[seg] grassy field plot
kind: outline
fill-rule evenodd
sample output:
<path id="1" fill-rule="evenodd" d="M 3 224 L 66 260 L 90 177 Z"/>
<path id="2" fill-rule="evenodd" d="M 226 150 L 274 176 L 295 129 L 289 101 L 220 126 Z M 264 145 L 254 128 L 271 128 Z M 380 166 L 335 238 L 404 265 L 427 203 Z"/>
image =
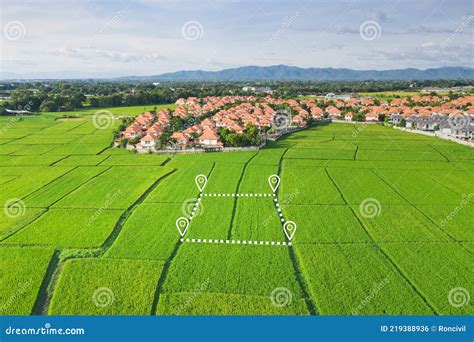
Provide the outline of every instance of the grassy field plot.
<path id="1" fill-rule="evenodd" d="M 146 165 L 153 166 L 159 166 L 163 164 L 168 158 L 167 156 L 159 155 L 137 155 L 131 154 L 129 155 L 113 155 L 108 158 L 99 165 L 105 166 L 109 165 L 118 166 L 122 165 L 129 166 L 137 165 L 146 166 Z"/>
<path id="2" fill-rule="evenodd" d="M 202 293 L 202 289 L 205 289 L 206 283 L 197 286 L 195 292 L 183 293 L 162 293 L 157 309 L 157 315 L 309 315 L 304 299 L 292 300 L 286 306 L 277 306 L 273 304 L 269 296 L 255 296 L 231 294 L 219 293 Z"/>
<path id="3" fill-rule="evenodd" d="M 169 202 L 182 203 L 187 200 L 197 198 L 199 191 L 195 183 L 195 177 L 200 174 L 209 175 L 214 165 L 206 163 L 202 165 L 186 168 L 180 168 L 175 171 L 162 180 L 160 182 L 157 187 L 153 190 L 145 200 L 145 202 Z M 207 184 L 206 186 L 205 191 L 208 192 Z"/>
<path id="4" fill-rule="evenodd" d="M 260 241 L 273 241 L 275 242 L 288 241 L 282 229 L 282 223 L 274 204 L 273 203 L 273 197 L 239 197 L 233 222 L 232 239 Z M 286 220 L 292 220 L 292 217 L 287 217 Z"/>
<path id="5" fill-rule="evenodd" d="M 297 230 L 293 239 L 293 244 L 320 243 L 339 243 L 362 242 L 368 242 L 370 239 L 359 222 L 348 207 L 339 205 L 288 205 L 281 203 L 284 214 L 286 219 L 293 221 L 297 224 Z"/>
<path id="6" fill-rule="evenodd" d="M 132 315 L 146 315 L 151 313 L 154 296 L 163 265 L 159 262 L 131 260 L 107 259 L 80 259 L 67 261 L 59 279 L 56 290 L 53 296 L 49 310 L 49 314 L 56 315 L 121 315 L 125 314 Z"/>
<path id="7" fill-rule="evenodd" d="M 26 227 L 2 242 L 4 244 L 27 245 L 44 245 L 59 248 L 85 248 L 100 247 L 105 240 L 110 234 L 121 213 L 121 210 L 93 209 L 52 209 L 42 215 L 32 223 Z"/>
<path id="8" fill-rule="evenodd" d="M 109 209 L 126 209 L 131 205 L 148 189 L 161 177 L 172 171 L 168 168 L 163 167 L 158 173 L 154 173 L 152 178 L 144 177 L 130 173 L 128 177 L 118 177 L 114 174 L 114 170 L 110 170 L 106 172 L 86 183 L 72 192 L 54 205 L 55 208 L 101 208 L 106 207 Z"/>
<path id="9" fill-rule="evenodd" d="M 226 239 L 229 231 L 234 203 L 234 198 L 230 197 L 202 197 L 200 202 L 196 208 L 195 214 L 190 224 L 187 232 L 185 238 L 221 239 Z M 191 200 L 184 203 L 181 207 L 181 216 L 188 218 L 192 211 L 195 201 Z M 176 234 L 178 229 L 174 226 Z"/>
<path id="10" fill-rule="evenodd" d="M 342 193 L 346 201 L 350 204 L 359 204 L 368 198 L 376 198 L 380 203 L 387 204 L 403 204 L 407 202 L 401 197 L 373 172 L 369 169 L 359 169 L 353 168 L 349 169 L 345 168 L 329 168 L 328 172 Z"/>
<path id="11" fill-rule="evenodd" d="M 401 172 L 397 170 L 391 170 L 385 169 L 383 170 L 378 170 L 377 174 L 381 176 L 389 186 L 390 186 L 400 195 L 413 204 L 459 204 L 462 199 L 462 196 L 424 175 L 418 171 L 413 171 Z"/>
<path id="12" fill-rule="evenodd" d="M 24 201 L 28 207 L 48 207 L 69 193 L 88 181 L 90 179 L 107 170 L 105 167 L 78 167 L 49 183 L 27 196 Z"/>
<path id="13" fill-rule="evenodd" d="M 27 315 L 31 314 L 42 282 L 51 258 L 53 254 L 53 250 L 34 248 L 10 248 L 0 247 L 0 268 L 2 272 L 0 279 L 0 315 Z"/>
<path id="14" fill-rule="evenodd" d="M 290 163 L 283 166 L 281 177 L 281 183 L 279 191 L 279 201 L 293 204 L 344 204 L 344 201 L 337 189 L 327 174 L 325 169 L 321 168 L 293 167 Z"/>
<path id="15" fill-rule="evenodd" d="M 413 207 L 409 205 L 379 205 L 375 202 L 371 201 L 357 207 L 353 207 L 353 211 L 359 218 L 367 229 L 369 233 L 376 241 L 381 242 L 443 242 L 448 241 L 449 237 L 436 225 L 428 218 Z"/>
<path id="16" fill-rule="evenodd" d="M 474 311 L 474 306 L 472 302 L 466 302 L 466 292 L 471 294 L 474 290 L 473 286 L 474 282 L 474 274 L 473 270 L 474 256 L 453 243 L 439 243 L 429 244 L 411 243 L 409 244 L 383 244 L 382 247 L 406 275 L 413 285 L 425 296 L 427 301 L 435 308 L 438 314 L 445 315 L 461 315 L 472 314 Z M 463 302 L 465 305 L 458 305 Z"/>
<path id="17" fill-rule="evenodd" d="M 303 245 L 296 247 L 298 255 L 301 260 L 303 271 L 308 280 L 311 293 L 316 303 L 319 313 L 323 315 L 392 315 L 431 314 L 432 312 L 422 299 L 388 261 L 382 253 L 372 246 L 360 245 Z"/>
<path id="18" fill-rule="evenodd" d="M 106 257 L 114 258 L 156 260 L 166 260 L 171 254 L 180 236 L 176 227 L 175 222 L 177 218 L 183 215 L 182 210 L 182 205 L 178 203 L 144 203 L 137 207 L 135 211 L 129 217 L 117 238 L 109 250 L 105 254 Z"/>
<path id="19" fill-rule="evenodd" d="M 172 263 L 163 289 L 167 292 L 191 292 L 198 285 L 204 283 L 208 284 L 206 292 L 213 293 L 218 292 L 222 293 L 269 296 L 276 287 L 286 287 L 293 295 L 294 300 L 300 299 L 302 295 L 300 287 L 294 276 L 294 271 L 288 253 L 287 247 L 279 246 L 243 246 L 219 244 L 203 244 L 183 243 Z"/>
<path id="20" fill-rule="evenodd" d="M 71 155 L 55 164 L 55 166 L 95 166 L 102 162 L 103 161 L 109 156 L 105 155 Z"/>
<path id="21" fill-rule="evenodd" d="M 291 149 L 285 154 L 284 159 L 312 159 L 335 160 L 339 159 L 348 160 L 353 160 L 355 151 L 351 150 L 342 149 L 334 148 L 336 149 L 312 148 L 305 148 L 301 149 Z"/>

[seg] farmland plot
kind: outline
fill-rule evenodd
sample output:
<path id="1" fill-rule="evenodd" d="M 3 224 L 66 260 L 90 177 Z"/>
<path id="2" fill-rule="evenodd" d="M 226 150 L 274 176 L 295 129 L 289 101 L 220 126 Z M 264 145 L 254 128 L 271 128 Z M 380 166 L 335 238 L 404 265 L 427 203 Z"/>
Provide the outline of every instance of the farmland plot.
<path id="1" fill-rule="evenodd" d="M 103 161 L 109 157 L 105 155 L 72 155 L 56 163 L 55 166 L 95 166 L 102 162 Z"/>
<path id="2" fill-rule="evenodd" d="M 246 246 L 211 244 L 201 244 L 183 243 L 172 263 L 163 288 L 165 292 L 192 292 L 197 284 L 209 283 L 205 292 L 269 296 L 276 287 L 284 287 L 291 291 L 295 300 L 301 299 L 302 295 L 300 287 L 295 278 L 293 268 L 288 253 L 287 247 L 279 246 Z M 213 306 L 211 301 L 208 306 Z"/>
<path id="3" fill-rule="evenodd" d="M 238 182 L 243 172 L 244 164 L 228 164 L 217 162 L 214 167 L 211 174 L 208 178 L 208 181 L 204 189 L 204 193 L 235 193 L 237 189 Z M 198 174 L 192 176 L 193 181 Z M 196 184 L 193 189 L 197 190 Z"/>
<path id="4" fill-rule="evenodd" d="M 69 167 L 57 168 L 49 168 L 45 169 L 39 168 L 32 168 L 31 171 L 37 171 L 34 175 L 28 174 L 22 174 L 21 175 L 21 170 L 16 170 L 16 175 L 20 174 L 15 180 L 7 183 L 2 186 L 2 190 L 0 194 L 0 203 L 6 203 L 6 201 L 17 198 L 20 199 L 37 190 L 71 170 L 72 168 Z M 5 174 L 7 174 L 8 170 L 4 170 Z"/>
<path id="5" fill-rule="evenodd" d="M 319 149 L 311 148 L 306 148 L 302 149 L 290 149 L 285 155 L 285 159 L 327 159 L 335 160 L 339 159 L 348 160 L 353 160 L 354 158 L 355 151 L 351 150 L 341 149 L 329 149 L 317 148 Z"/>
<path id="6" fill-rule="evenodd" d="M 392 150 L 388 148 L 381 150 L 359 150 L 357 156 L 357 160 L 395 160 L 416 161 L 425 160 L 442 161 L 447 161 L 442 155 L 435 151 L 419 151 L 415 150 L 411 151 L 402 151 Z"/>
<path id="7" fill-rule="evenodd" d="M 199 204 L 187 231 L 186 238 L 220 239 L 227 239 L 228 231 L 229 231 L 234 203 L 234 199 L 231 197 L 201 197 L 200 205 Z M 181 216 L 188 218 L 191 213 L 195 201 L 189 202 L 182 206 Z M 175 233 L 178 234 L 176 227 L 172 227 L 175 229 Z"/>
<path id="8" fill-rule="evenodd" d="M 157 315 L 308 315 L 309 312 L 303 299 L 293 300 L 287 305 L 283 306 L 279 306 L 273 305 L 270 296 L 255 296 L 220 293 L 203 293 L 207 283 L 197 284 L 194 292 L 182 293 L 165 293 L 161 295 L 157 310 Z"/>
<path id="9" fill-rule="evenodd" d="M 37 219 L 26 227 L 2 242 L 3 244 L 26 245 L 44 245 L 59 248 L 85 248 L 100 247 L 105 240 L 110 234 L 121 212 L 120 210 L 97 209 L 52 209 L 42 215 Z"/>
<path id="10" fill-rule="evenodd" d="M 48 207 L 52 204 L 90 179 L 102 172 L 106 171 L 106 168 L 96 167 L 79 167 L 63 175 L 27 196 L 24 200 L 25 204 L 29 207 Z"/>
<path id="11" fill-rule="evenodd" d="M 409 244 L 381 244 L 382 247 L 419 290 L 422 293 L 426 296 L 426 300 L 434 307 L 438 314 L 447 315 L 462 315 L 472 314 L 474 310 L 473 302 L 468 302 L 461 306 L 454 306 L 450 303 L 459 304 L 458 301 L 454 296 L 462 295 L 462 293 L 455 293 L 462 288 L 469 293 L 473 293 L 474 275 L 473 269 L 474 261 L 474 256 L 453 243 L 439 243 L 429 244 L 411 243 Z"/>
<path id="12" fill-rule="evenodd" d="M 397 170 L 391 170 L 385 169 L 377 171 L 377 172 L 390 186 L 394 188 L 396 192 L 413 204 L 457 204 L 461 201 L 462 197 L 458 194 L 434 181 L 417 171 L 400 172 Z"/>
<path id="13" fill-rule="evenodd" d="M 287 149 L 285 148 L 267 148 L 260 150 L 255 157 L 251 160 L 249 164 L 252 165 L 278 165 L 280 161 L 281 158 L 284 154 Z"/>
<path id="14" fill-rule="evenodd" d="M 458 241 L 474 241 L 474 205 L 469 203 L 468 199 L 458 205 L 416 205 L 423 213 L 429 217 L 444 231 Z"/>
<path id="15" fill-rule="evenodd" d="M 296 247 L 298 255 L 301 260 L 303 271 L 309 280 L 310 290 L 320 314 L 327 315 L 398 315 L 421 314 L 431 314 L 432 312 L 422 299 L 379 251 L 369 245 L 302 245 Z"/>
<path id="16" fill-rule="evenodd" d="M 359 204 L 368 198 L 374 198 L 384 204 L 400 204 L 407 202 L 388 186 L 375 174 L 369 169 L 358 169 L 354 168 L 350 169 L 338 168 L 329 168 L 327 173 L 332 177 L 342 193 L 344 197 L 349 204 Z"/>
<path id="17" fill-rule="evenodd" d="M 180 236 L 179 235 L 175 225 L 176 219 L 182 215 L 182 203 L 143 203 L 135 209 L 126 222 L 120 233 L 110 249 L 106 252 L 105 257 L 131 259 L 160 260 L 166 260 L 171 254 Z"/>
<path id="18" fill-rule="evenodd" d="M 2 272 L 0 279 L 0 315 L 28 315 L 32 313 L 36 298 L 51 258 L 53 254 L 53 250 L 34 248 L 12 248 L 0 247 L 0 268 Z"/>
<path id="19" fill-rule="evenodd" d="M 185 168 L 180 168 L 160 181 L 158 185 L 149 195 L 145 200 L 146 203 L 153 202 L 169 202 L 182 203 L 189 199 L 197 198 L 199 191 L 195 183 L 195 177 L 200 174 L 209 175 L 213 166 L 212 164 L 204 164 L 204 165 Z"/>
<path id="20" fill-rule="evenodd" d="M 99 165 L 103 166 L 110 165 L 108 166 L 127 165 L 132 166 L 138 165 L 147 166 L 145 165 L 155 166 L 159 166 L 163 164 L 168 158 L 167 156 L 159 155 L 135 155 L 131 154 L 129 155 L 113 155 L 108 158 Z"/>
<path id="21" fill-rule="evenodd" d="M 54 205 L 53 208 L 101 208 L 106 206 L 109 209 L 126 209 L 131 205 L 152 185 L 161 177 L 172 171 L 168 168 L 163 167 L 159 173 L 154 173 L 153 178 L 145 177 L 131 173 L 125 178 L 115 176 L 114 170 L 110 170 L 91 180 L 68 195 Z"/>
<path id="22" fill-rule="evenodd" d="M 282 223 L 273 202 L 273 197 L 239 197 L 233 222 L 232 239 L 260 241 L 287 241 L 282 228 Z M 292 220 L 292 217 L 287 217 L 287 220 Z"/>
<path id="23" fill-rule="evenodd" d="M 56 315 L 139 315 L 146 315 L 151 313 L 155 291 L 163 266 L 160 262 L 136 260 L 104 259 L 78 259 L 66 261 L 53 296 L 49 310 L 49 314 Z"/>
<path id="24" fill-rule="evenodd" d="M 353 210 L 367 229 L 369 233 L 376 241 L 381 242 L 444 242 L 449 240 L 448 236 L 437 226 L 421 213 L 409 205 L 381 205 L 372 209 L 362 206 L 353 207 Z"/>
<path id="25" fill-rule="evenodd" d="M 285 164 L 282 170 L 280 192 L 280 201 L 284 202 L 288 201 L 293 204 L 344 204 L 344 201 L 324 169 L 320 168 L 293 167 L 291 163 Z"/>
<path id="26" fill-rule="evenodd" d="M 4 239 L 18 230 L 25 226 L 43 213 L 46 210 L 42 208 L 26 208 L 23 212 L 23 214 L 18 216 L 6 215 L 3 211 L 0 217 L 0 241 Z M 2 211 L 6 209 L 2 208 Z"/>
<path id="27" fill-rule="evenodd" d="M 310 243 L 338 243 L 361 242 L 368 242 L 369 238 L 362 227 L 359 222 L 348 207 L 340 205 L 294 205 L 281 203 L 284 214 L 287 219 L 296 222 L 297 226 L 297 231 L 293 240 L 294 245 Z"/>
<path id="28" fill-rule="evenodd" d="M 268 182 L 268 178 L 273 175 L 278 174 L 278 167 L 269 165 L 248 165 L 242 178 L 239 188 L 239 193 L 269 194 L 273 192 Z"/>

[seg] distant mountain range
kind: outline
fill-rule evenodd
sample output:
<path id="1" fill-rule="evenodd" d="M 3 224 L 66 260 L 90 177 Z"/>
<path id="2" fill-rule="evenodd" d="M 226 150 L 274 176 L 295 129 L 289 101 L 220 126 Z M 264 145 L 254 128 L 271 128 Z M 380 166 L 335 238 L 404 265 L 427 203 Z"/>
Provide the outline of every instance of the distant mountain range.
<path id="1" fill-rule="evenodd" d="M 276 65 L 274 66 L 248 66 L 236 68 L 226 69 L 219 71 L 204 71 L 200 70 L 190 71 L 181 71 L 151 76 L 134 76 L 118 78 L 124 80 L 130 80 L 156 82 L 165 81 L 347 81 L 382 80 L 424 80 L 428 79 L 432 80 L 439 79 L 474 79 L 474 69 L 466 67 L 445 67 L 422 70 L 413 68 L 388 70 L 379 71 L 375 70 L 355 70 L 343 68 L 304 68 L 282 65 Z"/>
<path id="2" fill-rule="evenodd" d="M 75 74 L 71 72 L 64 72 L 52 74 L 42 73 L 30 74 L 21 74 L 4 72 L 0 74 L 0 79 L 95 79 L 125 81 L 160 82 L 175 81 L 185 82 L 190 81 L 354 81 L 377 80 L 408 80 L 467 79 L 474 80 L 474 69 L 467 67 L 442 67 L 423 70 L 412 68 L 388 70 L 356 70 L 344 68 L 304 68 L 282 65 L 273 66 L 247 66 L 216 71 L 205 71 L 199 70 L 181 71 L 149 76 L 137 76 L 117 77 L 105 74 Z"/>

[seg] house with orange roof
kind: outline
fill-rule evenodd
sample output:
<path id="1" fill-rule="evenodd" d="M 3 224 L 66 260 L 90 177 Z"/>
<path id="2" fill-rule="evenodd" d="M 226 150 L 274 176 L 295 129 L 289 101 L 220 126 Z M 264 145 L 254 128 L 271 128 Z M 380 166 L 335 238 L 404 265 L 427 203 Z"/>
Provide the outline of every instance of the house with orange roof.
<path id="1" fill-rule="evenodd" d="M 151 150 L 155 149 L 157 142 L 155 137 L 149 134 L 146 135 L 140 139 L 140 146 L 139 146 L 141 150 Z"/>
<path id="2" fill-rule="evenodd" d="M 354 115 L 354 113 L 353 112 L 349 112 L 344 115 L 344 120 L 347 121 L 353 121 Z"/>
<path id="3" fill-rule="evenodd" d="M 221 142 L 219 137 L 215 132 L 210 129 L 205 129 L 203 133 L 197 140 L 198 144 L 202 145 L 204 147 L 218 148 L 223 146 L 222 142 Z"/>
<path id="4" fill-rule="evenodd" d="M 131 126 L 127 127 L 123 134 L 124 138 L 129 139 L 134 139 L 140 137 L 144 135 L 143 131 L 140 125 L 133 123 Z"/>
<path id="5" fill-rule="evenodd" d="M 189 146 L 189 137 L 183 133 L 181 132 L 174 132 L 171 137 L 171 139 L 175 142 L 176 146 L 182 149 L 184 149 Z"/>
<path id="6" fill-rule="evenodd" d="M 368 122 L 378 122 L 379 120 L 379 115 L 374 111 L 369 111 L 365 116 L 365 121 Z"/>

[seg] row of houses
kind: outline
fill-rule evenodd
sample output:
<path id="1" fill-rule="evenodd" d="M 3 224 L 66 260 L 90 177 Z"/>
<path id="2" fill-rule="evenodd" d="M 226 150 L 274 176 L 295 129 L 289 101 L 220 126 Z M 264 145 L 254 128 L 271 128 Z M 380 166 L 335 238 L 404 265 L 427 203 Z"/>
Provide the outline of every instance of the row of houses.
<path id="1" fill-rule="evenodd" d="M 206 97 L 201 99 L 196 97 L 182 98 L 176 101 L 177 108 L 173 111 L 165 109 L 156 113 L 148 112 L 141 114 L 122 134 L 123 138 L 136 141 L 135 148 L 139 151 L 156 149 L 161 135 L 170 124 L 172 115 L 185 119 L 192 118 L 183 130 L 174 132 L 166 148 L 183 149 L 194 147 L 201 147 L 209 149 L 219 149 L 223 146 L 218 133 L 218 129 L 225 129 L 232 133 L 243 134 L 249 124 L 265 132 L 275 126 L 275 117 L 282 113 L 275 108 L 288 108 L 288 118 L 284 123 L 290 127 L 305 127 L 311 119 L 318 120 L 325 118 L 352 121 L 361 117 L 368 122 L 378 122 L 383 118 L 396 125 L 406 123 L 407 128 L 422 130 L 442 130 L 447 135 L 466 140 L 472 139 L 472 127 L 470 123 L 474 121 L 474 96 L 466 96 L 452 100 L 446 97 L 432 96 L 428 95 L 410 98 L 396 98 L 389 101 L 377 101 L 373 99 L 349 97 L 345 99 L 338 98 L 308 99 L 278 99 L 269 95 L 263 98 L 258 98 L 251 96 L 240 96 Z M 470 122 L 462 126 L 451 124 L 454 122 Z"/>

